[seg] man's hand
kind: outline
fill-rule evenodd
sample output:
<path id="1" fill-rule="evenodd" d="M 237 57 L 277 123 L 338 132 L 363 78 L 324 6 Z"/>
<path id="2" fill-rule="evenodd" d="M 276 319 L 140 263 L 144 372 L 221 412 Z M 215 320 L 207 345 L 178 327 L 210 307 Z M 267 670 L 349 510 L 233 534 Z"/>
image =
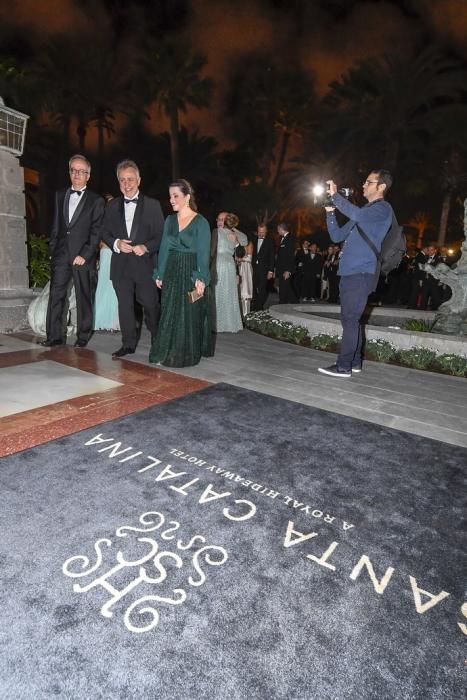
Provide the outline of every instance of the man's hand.
<path id="1" fill-rule="evenodd" d="M 156 278 L 155 283 L 158 288 L 158 289 L 162 289 L 163 284 L 162 280 Z"/>
<path id="2" fill-rule="evenodd" d="M 331 196 L 335 194 L 338 190 L 336 183 L 332 180 L 325 181 L 328 186 L 328 194 Z M 324 207 L 327 213 L 328 212 L 333 212 L 335 209 L 335 207 L 331 205 L 332 206 L 326 206 Z"/>
<path id="3" fill-rule="evenodd" d="M 331 196 L 337 193 L 338 189 L 336 184 L 333 180 L 329 180 L 325 182 L 328 186 L 328 191 Z"/>
<path id="4" fill-rule="evenodd" d="M 270 271 L 267 274 L 267 279 L 270 280 L 274 278 L 274 272 Z"/>
<path id="5" fill-rule="evenodd" d="M 283 274 L 283 278 L 284 280 L 288 280 L 291 276 L 291 273 L 289 271 L 285 271 Z"/>
<path id="6" fill-rule="evenodd" d="M 85 258 L 79 255 L 75 257 L 73 261 L 73 265 L 83 266 L 86 262 Z"/>
<path id="7" fill-rule="evenodd" d="M 132 250 L 137 256 L 141 256 L 145 255 L 148 251 L 147 247 L 143 244 L 137 244 L 139 245 L 132 246 Z"/>
<path id="8" fill-rule="evenodd" d="M 117 244 L 118 249 L 123 253 L 132 253 L 133 251 L 133 246 L 123 239 L 120 239 Z"/>

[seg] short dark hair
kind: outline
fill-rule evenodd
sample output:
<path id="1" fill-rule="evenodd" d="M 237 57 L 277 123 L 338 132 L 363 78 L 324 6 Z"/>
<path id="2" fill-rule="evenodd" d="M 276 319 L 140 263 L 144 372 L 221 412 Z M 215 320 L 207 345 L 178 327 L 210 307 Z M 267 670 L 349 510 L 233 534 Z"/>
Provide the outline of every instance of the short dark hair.
<path id="1" fill-rule="evenodd" d="M 278 223 L 278 229 L 279 227 L 288 233 L 290 233 L 290 224 L 286 221 L 282 221 Z"/>
<path id="2" fill-rule="evenodd" d="M 384 192 L 386 193 L 390 188 L 392 186 L 393 180 L 391 173 L 385 169 L 375 169 L 377 168 L 371 170 L 372 173 L 375 173 L 378 177 L 378 183 L 387 185 Z"/>

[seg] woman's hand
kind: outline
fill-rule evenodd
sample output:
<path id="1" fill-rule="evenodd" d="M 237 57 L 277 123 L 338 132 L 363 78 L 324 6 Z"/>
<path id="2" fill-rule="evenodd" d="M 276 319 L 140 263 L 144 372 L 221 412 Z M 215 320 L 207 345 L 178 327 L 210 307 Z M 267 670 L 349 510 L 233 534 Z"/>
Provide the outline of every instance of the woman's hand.
<path id="1" fill-rule="evenodd" d="M 155 282 L 156 286 L 160 289 L 162 289 L 163 285 L 163 284 L 162 280 L 158 279 L 156 279 Z"/>
<path id="2" fill-rule="evenodd" d="M 205 283 L 202 281 L 198 279 L 195 282 L 195 288 L 197 292 L 201 295 L 203 295 L 205 290 Z"/>

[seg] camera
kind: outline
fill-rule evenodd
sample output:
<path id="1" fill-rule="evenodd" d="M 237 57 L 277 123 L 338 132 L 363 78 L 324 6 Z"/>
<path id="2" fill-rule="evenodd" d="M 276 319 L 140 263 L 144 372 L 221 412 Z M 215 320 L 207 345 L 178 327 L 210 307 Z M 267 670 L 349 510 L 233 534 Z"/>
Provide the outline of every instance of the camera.
<path id="1" fill-rule="evenodd" d="M 318 183 L 313 186 L 312 191 L 315 206 L 335 206 L 325 184 Z M 352 188 L 344 187 L 338 189 L 338 193 L 345 197 L 347 199 L 353 195 L 354 191 Z"/>

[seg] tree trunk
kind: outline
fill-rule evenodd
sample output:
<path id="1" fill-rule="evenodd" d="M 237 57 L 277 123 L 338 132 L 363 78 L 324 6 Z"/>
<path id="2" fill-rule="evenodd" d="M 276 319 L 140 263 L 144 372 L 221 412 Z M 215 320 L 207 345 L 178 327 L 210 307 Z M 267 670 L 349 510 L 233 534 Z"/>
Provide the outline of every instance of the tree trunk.
<path id="1" fill-rule="evenodd" d="M 64 117 L 63 122 L 62 138 L 62 142 L 61 146 L 62 150 L 61 156 L 63 160 L 67 162 L 70 156 L 70 133 L 71 119 L 68 117 Z"/>
<path id="2" fill-rule="evenodd" d="M 79 147 L 80 153 L 84 154 L 85 150 L 85 144 L 87 132 L 86 124 L 81 120 L 78 123 L 77 129 L 77 133 L 79 142 Z"/>
<path id="3" fill-rule="evenodd" d="M 446 235 L 449 215 L 451 206 L 452 194 L 452 190 L 446 190 L 443 200 L 441 213 L 439 229 L 437 245 L 439 248 L 445 245 Z"/>
<path id="4" fill-rule="evenodd" d="M 168 110 L 168 114 L 170 122 L 170 143 L 171 153 L 172 175 L 172 180 L 177 180 L 180 176 L 179 138 L 179 127 L 178 110 L 176 104 L 170 104 Z"/>
<path id="5" fill-rule="evenodd" d="M 284 164 L 290 138 L 290 134 L 288 131 L 284 130 L 282 134 L 282 138 L 280 151 L 277 166 L 276 171 L 272 185 L 272 188 L 275 190 L 277 186 L 282 170 Z"/>
<path id="6" fill-rule="evenodd" d="M 416 244 L 416 248 L 420 250 L 423 248 L 424 238 L 426 228 L 420 227 L 418 230 L 417 240 Z"/>
<path id="7" fill-rule="evenodd" d="M 103 170 L 104 148 L 104 127 L 101 120 L 97 120 L 98 141 L 97 142 L 97 162 L 98 170 L 96 179 L 98 191 L 102 193 L 103 181 Z"/>

